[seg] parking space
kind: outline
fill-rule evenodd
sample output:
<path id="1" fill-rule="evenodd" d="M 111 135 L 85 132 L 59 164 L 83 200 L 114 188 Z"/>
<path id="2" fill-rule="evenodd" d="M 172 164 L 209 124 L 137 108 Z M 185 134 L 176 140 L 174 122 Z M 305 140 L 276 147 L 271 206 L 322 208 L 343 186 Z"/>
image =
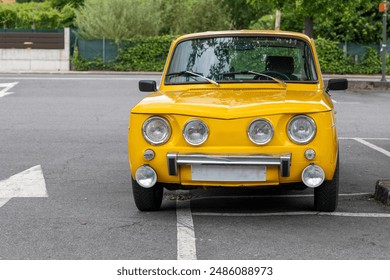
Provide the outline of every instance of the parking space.
<path id="1" fill-rule="evenodd" d="M 388 125 L 389 119 L 382 119 L 372 110 L 380 103 L 380 107 L 390 106 L 389 95 L 379 93 L 369 96 L 359 93 L 345 93 L 333 98 L 336 105 L 340 135 L 353 135 L 352 137 L 340 136 L 340 192 L 338 209 L 333 214 L 313 212 L 313 190 L 278 190 L 273 188 L 261 190 L 214 189 L 205 191 L 199 190 L 191 191 L 191 207 L 196 248 L 196 257 L 200 259 L 388 259 L 390 255 L 389 239 L 390 209 L 373 199 L 377 179 L 390 178 L 390 140 L 388 131 L 381 128 Z M 376 135 L 379 137 L 368 137 L 364 135 Z M 365 115 L 361 113 L 366 111 L 371 113 Z"/>

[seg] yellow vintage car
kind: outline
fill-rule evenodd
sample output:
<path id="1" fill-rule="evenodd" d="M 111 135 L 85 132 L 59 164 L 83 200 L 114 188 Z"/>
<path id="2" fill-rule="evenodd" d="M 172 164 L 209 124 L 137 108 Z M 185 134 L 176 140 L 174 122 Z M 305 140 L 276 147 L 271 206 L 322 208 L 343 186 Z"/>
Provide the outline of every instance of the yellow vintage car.
<path id="1" fill-rule="evenodd" d="M 199 32 L 180 37 L 172 43 L 159 87 L 155 81 L 145 80 L 139 82 L 139 91 L 152 92 L 131 110 L 128 140 L 133 193 L 136 205 L 140 211 L 158 210 L 161 206 L 164 188 L 171 189 L 210 188 L 215 187 L 238 188 L 280 187 L 293 184 L 314 189 L 314 208 L 318 211 L 334 211 L 337 206 L 339 182 L 338 142 L 333 104 L 328 90 L 347 90 L 348 82 L 344 79 L 331 79 L 325 88 L 313 40 L 302 33 L 275 31 L 248 31 Z"/>

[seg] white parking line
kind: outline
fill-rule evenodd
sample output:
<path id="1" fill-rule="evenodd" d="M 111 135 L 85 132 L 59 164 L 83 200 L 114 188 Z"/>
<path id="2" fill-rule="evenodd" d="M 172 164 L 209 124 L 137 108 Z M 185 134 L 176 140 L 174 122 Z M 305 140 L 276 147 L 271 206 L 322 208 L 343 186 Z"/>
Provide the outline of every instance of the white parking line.
<path id="1" fill-rule="evenodd" d="M 333 99 L 332 98 L 332 102 L 335 104 L 342 104 L 353 105 L 360 104 L 360 102 L 342 102 L 344 101 L 339 102 Z"/>
<path id="2" fill-rule="evenodd" d="M 384 213 L 364 213 L 342 212 L 324 212 L 304 211 L 299 212 L 282 212 L 260 213 L 227 213 L 205 212 L 195 212 L 191 215 L 198 216 L 208 216 L 231 217 L 262 217 L 283 216 L 332 216 L 345 217 L 378 218 L 390 218 L 390 214 Z"/>
<path id="3" fill-rule="evenodd" d="M 230 196 L 215 196 L 199 197 L 195 197 L 190 200 L 194 201 L 199 200 L 220 199 L 238 199 L 259 198 L 299 198 L 314 197 L 314 194 L 298 194 L 296 195 L 256 195 Z M 372 195 L 372 193 L 347 193 L 345 194 L 339 194 L 339 197 L 362 196 Z"/>
<path id="4" fill-rule="evenodd" d="M 354 138 L 352 139 L 364 145 L 381 153 L 389 157 L 390 157 L 390 152 L 384 149 L 373 144 L 366 141 L 361 138 Z"/>
<path id="5" fill-rule="evenodd" d="M 351 140 L 362 139 L 366 140 L 383 141 L 390 141 L 390 138 L 381 138 L 365 137 L 338 137 L 339 140 Z"/>
<path id="6" fill-rule="evenodd" d="M 115 80 L 124 80 L 124 81 L 128 80 L 132 81 L 133 80 L 138 81 L 136 80 L 141 80 L 145 78 L 145 76 L 133 77 L 81 77 L 53 77 L 47 76 L 49 77 L 0 77 L 1 80 L 16 80 L 14 79 L 21 80 L 53 80 L 58 81 L 62 80 L 66 81 L 73 80 L 81 80 L 79 81 L 88 80 L 97 81 L 102 80 L 100 81 Z M 151 79 L 158 79 L 161 77 L 159 76 L 150 76 Z"/>
<path id="7" fill-rule="evenodd" d="M 179 200 L 179 194 L 176 202 L 177 224 L 177 260 L 197 260 L 196 251 L 196 247 L 194 227 L 191 209 L 190 204 L 190 200 Z M 177 191 L 178 194 L 189 193 L 187 192 L 181 192 Z"/>
<path id="8" fill-rule="evenodd" d="M 0 198 L 0 208 L 6 204 L 11 198 Z"/>
<path id="9" fill-rule="evenodd" d="M 14 93 L 9 91 L 9 90 L 14 87 L 14 86 L 18 84 L 18 82 L 14 82 L 12 83 L 0 83 L 0 88 L 4 88 L 1 90 L 0 91 L 0 98 L 5 96 L 8 95 L 12 94 Z"/>

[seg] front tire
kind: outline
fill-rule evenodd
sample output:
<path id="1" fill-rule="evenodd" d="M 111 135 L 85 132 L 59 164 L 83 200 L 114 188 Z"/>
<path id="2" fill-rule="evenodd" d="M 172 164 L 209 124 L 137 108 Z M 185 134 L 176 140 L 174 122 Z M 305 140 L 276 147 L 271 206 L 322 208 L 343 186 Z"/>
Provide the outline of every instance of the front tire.
<path id="1" fill-rule="evenodd" d="M 320 186 L 314 189 L 314 206 L 316 211 L 327 212 L 333 212 L 336 210 L 338 202 L 339 186 L 339 161 L 337 158 L 336 169 L 332 180 L 326 181 Z"/>
<path id="2" fill-rule="evenodd" d="M 150 188 L 144 188 L 138 184 L 135 180 L 132 179 L 132 184 L 133 196 L 135 203 L 137 207 L 140 211 L 156 211 L 160 209 L 162 203 L 163 193 L 163 187 L 157 183 L 156 185 Z"/>

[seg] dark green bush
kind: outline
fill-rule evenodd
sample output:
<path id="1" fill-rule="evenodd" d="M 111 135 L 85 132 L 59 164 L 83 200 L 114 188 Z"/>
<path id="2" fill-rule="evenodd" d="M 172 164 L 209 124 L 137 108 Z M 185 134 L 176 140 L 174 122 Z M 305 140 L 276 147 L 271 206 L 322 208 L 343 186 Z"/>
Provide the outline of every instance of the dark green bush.
<path id="1" fill-rule="evenodd" d="M 162 36 L 148 37 L 123 41 L 119 48 L 119 55 L 117 56 L 115 61 L 107 63 L 103 63 L 101 58 L 97 58 L 92 60 L 86 60 L 81 58 L 76 51 L 73 55 L 72 65 L 75 70 L 103 70 L 126 71 L 162 71 L 172 42 L 177 36 L 166 35 Z"/>
<path id="2" fill-rule="evenodd" d="M 363 57 L 362 61 L 361 63 L 357 65 L 356 70 L 359 74 L 376 74 L 381 73 L 381 60 L 379 55 L 377 51 L 372 48 L 368 47 L 367 51 Z"/>
<path id="3" fill-rule="evenodd" d="M 176 37 L 171 35 L 166 35 L 164 36 L 159 36 L 136 39 L 129 40 L 124 42 L 122 47 L 119 51 L 119 56 L 116 58 L 119 62 L 116 67 L 116 70 L 129 71 L 162 71 L 169 51 L 170 46 L 172 42 Z"/>
<path id="4" fill-rule="evenodd" d="M 344 74 L 353 72 L 353 66 L 352 62 L 350 58 L 345 56 L 342 49 L 339 47 L 337 42 L 332 41 L 321 38 L 319 38 L 315 41 L 318 58 L 323 73 L 338 74 Z"/>
<path id="5" fill-rule="evenodd" d="M 74 12 L 74 8 L 70 5 L 66 5 L 60 10 L 52 7 L 50 2 L 46 2 L 40 3 L 33 2 L 27 3 L 20 4 L 18 3 L 10 5 L 0 5 L 0 28 L 7 29 L 60 29 L 71 26 L 73 24 Z"/>

